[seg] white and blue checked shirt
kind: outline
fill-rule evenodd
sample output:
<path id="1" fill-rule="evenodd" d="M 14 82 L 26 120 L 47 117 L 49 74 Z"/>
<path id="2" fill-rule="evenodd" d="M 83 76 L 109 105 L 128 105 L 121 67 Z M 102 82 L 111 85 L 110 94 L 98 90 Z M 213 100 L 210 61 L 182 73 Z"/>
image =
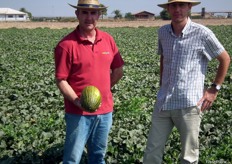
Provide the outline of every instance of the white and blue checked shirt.
<path id="1" fill-rule="evenodd" d="M 222 53 L 225 49 L 218 40 L 210 29 L 199 24 L 192 22 L 188 17 L 188 21 L 182 32 L 181 36 L 176 36 L 173 32 L 171 25 L 166 25 L 160 28 L 158 34 L 159 41 L 158 50 L 158 54 L 163 56 L 163 63 L 162 84 L 159 91 L 157 96 L 156 107 L 159 110 L 167 110 L 182 109 L 190 107 L 197 106 L 198 101 L 202 98 L 203 94 L 204 86 L 205 74 L 206 76 L 208 62 Z"/>

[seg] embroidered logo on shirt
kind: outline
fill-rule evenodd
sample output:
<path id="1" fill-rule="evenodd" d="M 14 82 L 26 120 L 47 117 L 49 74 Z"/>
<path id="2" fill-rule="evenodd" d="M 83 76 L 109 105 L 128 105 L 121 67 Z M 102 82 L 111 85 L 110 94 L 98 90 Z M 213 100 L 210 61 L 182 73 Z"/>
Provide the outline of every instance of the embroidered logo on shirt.
<path id="1" fill-rule="evenodd" d="M 103 55 L 109 55 L 111 53 L 109 52 L 102 52 Z"/>

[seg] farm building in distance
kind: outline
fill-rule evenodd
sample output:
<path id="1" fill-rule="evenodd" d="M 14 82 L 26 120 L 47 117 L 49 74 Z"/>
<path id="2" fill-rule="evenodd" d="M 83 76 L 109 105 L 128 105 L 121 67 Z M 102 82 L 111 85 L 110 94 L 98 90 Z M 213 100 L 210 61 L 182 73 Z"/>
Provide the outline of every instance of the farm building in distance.
<path id="1" fill-rule="evenodd" d="M 201 12 L 197 12 L 191 13 L 191 16 L 196 16 L 204 18 L 232 18 L 232 11 L 215 11 L 209 12 L 211 11 L 206 11 L 206 9 L 204 8 L 202 8 Z"/>
<path id="2" fill-rule="evenodd" d="M 0 8 L 0 21 L 27 21 L 28 19 L 28 14 L 23 12 L 19 11 L 9 8 Z"/>
<path id="3" fill-rule="evenodd" d="M 155 19 L 155 14 L 145 11 L 141 11 L 141 12 L 134 14 L 133 15 L 136 20 L 150 20 Z"/>

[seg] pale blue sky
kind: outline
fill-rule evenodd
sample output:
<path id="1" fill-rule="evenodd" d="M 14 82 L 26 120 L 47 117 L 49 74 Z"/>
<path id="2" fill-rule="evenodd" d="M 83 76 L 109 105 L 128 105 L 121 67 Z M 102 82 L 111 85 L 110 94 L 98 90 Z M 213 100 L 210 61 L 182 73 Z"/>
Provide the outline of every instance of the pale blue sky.
<path id="1" fill-rule="evenodd" d="M 75 16 L 74 13 L 74 9 L 67 4 L 69 3 L 75 5 L 77 4 L 77 0 L 0 0 L 0 8 L 10 8 L 18 10 L 21 8 L 25 8 L 27 11 L 31 12 L 33 16 L 48 16 L 46 17 L 53 16 Z M 160 11 L 162 11 L 162 8 L 158 7 L 157 4 L 164 3 L 168 1 L 169 0 L 99 0 L 102 5 L 108 6 L 108 16 L 112 15 L 113 10 L 120 10 L 122 14 L 129 13 L 127 12 L 136 13 L 142 11 L 146 11 L 159 15 Z M 232 11 L 232 0 L 200 0 L 201 4 L 197 6 L 193 7 L 192 11 L 195 12 L 200 12 L 203 7 L 208 11 L 214 11 L 218 12 L 225 11 Z"/>

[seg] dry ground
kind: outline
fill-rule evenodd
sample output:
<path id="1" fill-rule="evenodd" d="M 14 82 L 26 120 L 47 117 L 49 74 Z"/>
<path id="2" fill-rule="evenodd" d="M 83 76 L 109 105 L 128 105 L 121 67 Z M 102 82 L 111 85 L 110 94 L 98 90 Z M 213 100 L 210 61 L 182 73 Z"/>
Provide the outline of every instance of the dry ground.
<path id="1" fill-rule="evenodd" d="M 0 29 L 13 28 L 11 27 L 22 28 L 39 28 L 37 27 L 46 28 L 57 29 L 68 28 L 72 28 L 76 27 L 77 23 L 78 22 L 0 22 Z M 98 27 L 138 27 L 142 26 L 145 27 L 149 27 L 162 26 L 162 25 L 170 23 L 170 21 L 156 20 L 152 20 L 154 21 L 99 21 L 98 23 Z M 192 21 L 205 25 L 232 25 L 232 19 L 195 19 Z"/>

